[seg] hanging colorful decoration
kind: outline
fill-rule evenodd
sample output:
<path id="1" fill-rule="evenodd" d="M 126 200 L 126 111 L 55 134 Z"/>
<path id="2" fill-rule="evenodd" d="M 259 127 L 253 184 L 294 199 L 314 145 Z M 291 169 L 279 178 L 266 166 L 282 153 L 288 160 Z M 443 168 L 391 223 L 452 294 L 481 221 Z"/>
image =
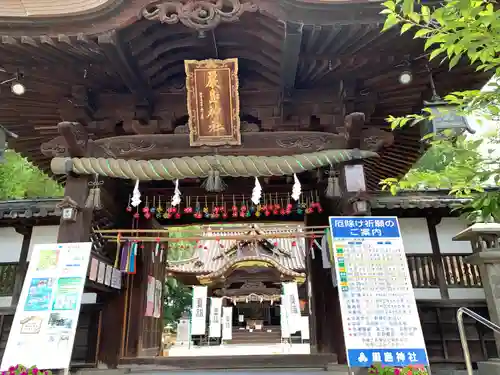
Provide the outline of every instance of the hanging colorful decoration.
<path id="1" fill-rule="evenodd" d="M 177 186 L 171 201 L 178 204 L 167 207 L 161 202 L 165 202 L 162 197 L 145 197 L 143 207 L 138 206 L 133 209 L 130 198 L 126 208 L 126 212 L 133 212 L 134 219 L 138 219 L 142 216 L 147 219 L 154 217 L 158 219 L 181 219 L 182 215 L 191 215 L 196 219 L 224 220 L 234 218 L 267 217 L 284 217 L 292 215 L 300 215 L 324 212 L 319 197 L 319 193 L 315 191 L 302 192 L 300 186 L 296 186 L 294 192 L 300 194 L 294 203 L 293 193 L 284 196 L 273 193 L 261 194 L 260 199 L 256 200 L 254 194 L 248 198 L 244 195 L 237 199 L 235 195 L 231 196 L 232 205 L 228 208 L 228 202 L 223 195 L 216 195 L 210 198 L 206 195 L 202 204 L 199 196 L 194 197 L 187 196 L 179 203 L 180 191 Z"/>

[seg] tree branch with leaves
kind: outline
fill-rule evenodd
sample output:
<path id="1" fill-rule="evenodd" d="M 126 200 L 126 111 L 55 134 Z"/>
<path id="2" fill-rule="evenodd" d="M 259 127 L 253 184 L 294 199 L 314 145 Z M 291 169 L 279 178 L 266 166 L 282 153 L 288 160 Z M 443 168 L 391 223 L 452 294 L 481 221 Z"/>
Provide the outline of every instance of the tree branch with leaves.
<path id="1" fill-rule="evenodd" d="M 447 63 L 450 70 L 465 61 L 479 71 L 490 72 L 500 78 L 500 12 L 493 1 L 461 0 L 448 0 L 438 3 L 424 2 L 412 0 L 388 0 L 383 3 L 384 8 L 381 13 L 386 15 L 383 31 L 399 26 L 401 34 L 413 31 L 414 38 L 425 40 L 424 49 L 428 54 L 429 61 L 439 59 L 440 64 Z M 448 155 L 447 163 L 442 169 L 416 167 L 402 179 L 389 178 L 381 182 L 382 189 L 388 189 L 395 195 L 399 189 L 438 188 L 450 189 L 450 194 L 462 197 L 474 195 L 474 199 L 466 208 L 470 215 L 487 220 L 493 219 L 500 220 L 500 194 L 495 191 L 484 191 L 485 186 L 499 185 L 500 171 L 496 156 L 485 149 L 485 144 L 498 145 L 498 134 L 491 134 L 481 139 L 469 139 L 462 135 L 458 137 L 450 131 L 441 134 L 431 134 L 426 137 L 436 155 L 443 152 Z M 461 115 L 465 116 L 470 115 L 483 116 L 487 119 L 494 120 L 500 116 L 500 86 L 496 80 L 491 80 L 486 90 L 470 90 L 449 93 L 442 99 Z M 424 108 L 421 113 L 399 117 L 389 116 L 387 120 L 393 129 L 418 124 L 422 121 L 431 121 L 435 116 L 431 108 Z"/>

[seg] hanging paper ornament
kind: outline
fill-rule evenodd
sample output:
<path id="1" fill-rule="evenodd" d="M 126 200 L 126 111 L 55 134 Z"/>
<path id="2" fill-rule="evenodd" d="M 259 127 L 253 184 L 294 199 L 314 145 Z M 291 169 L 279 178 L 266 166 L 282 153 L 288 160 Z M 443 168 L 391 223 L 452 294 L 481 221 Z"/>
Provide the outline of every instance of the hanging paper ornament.
<path id="1" fill-rule="evenodd" d="M 179 189 L 179 181 L 177 178 L 175 181 L 175 185 L 174 194 L 172 198 L 171 203 L 172 207 L 178 206 L 180 204 L 181 200 L 181 193 Z"/>
<path id="2" fill-rule="evenodd" d="M 262 192 L 262 188 L 259 181 L 257 177 L 255 177 L 255 184 L 252 193 L 251 201 L 256 205 L 258 205 L 260 202 Z"/>
<path id="3" fill-rule="evenodd" d="M 141 194 L 139 190 L 139 180 L 136 180 L 134 188 L 132 195 L 131 202 L 132 207 L 138 207 L 141 202 Z"/>
<path id="4" fill-rule="evenodd" d="M 301 195 L 301 185 L 299 180 L 296 174 L 293 175 L 294 180 L 294 184 L 292 188 L 292 192 L 291 197 L 296 201 L 298 201 Z"/>

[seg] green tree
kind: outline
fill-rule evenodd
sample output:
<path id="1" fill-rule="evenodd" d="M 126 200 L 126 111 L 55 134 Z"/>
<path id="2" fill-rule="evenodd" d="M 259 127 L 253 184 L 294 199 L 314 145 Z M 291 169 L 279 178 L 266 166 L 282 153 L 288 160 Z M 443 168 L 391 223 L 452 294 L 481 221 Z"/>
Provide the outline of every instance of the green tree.
<path id="1" fill-rule="evenodd" d="M 192 293 L 191 288 L 183 284 L 174 278 L 167 278 L 165 281 L 164 306 L 164 325 L 170 324 L 174 325 L 181 318 L 184 311 L 191 305 Z"/>
<path id="2" fill-rule="evenodd" d="M 0 166 L 0 200 L 32 198 L 37 197 L 59 197 L 63 195 L 63 188 L 22 156 L 11 150 L 5 151 L 5 161 Z"/>
<path id="3" fill-rule="evenodd" d="M 429 54 L 429 60 L 439 59 L 452 69 L 460 62 L 465 60 L 478 70 L 489 71 L 500 78 L 500 11 L 494 6 L 495 2 L 483 0 L 446 0 L 435 5 L 413 0 L 389 0 L 384 2 L 382 13 L 386 15 L 384 30 L 400 26 L 401 33 L 414 32 L 414 38 L 425 40 L 424 48 Z M 383 188 L 389 188 L 394 195 L 399 189 L 422 187 L 445 187 L 450 189 L 450 193 L 459 196 L 470 196 L 473 192 L 473 201 L 466 209 L 484 220 L 491 219 L 500 220 L 500 193 L 484 190 L 485 185 L 498 185 L 500 180 L 500 167 L 490 152 L 483 152 L 485 141 L 498 144 L 498 135 L 489 136 L 482 139 L 468 139 L 445 132 L 443 134 L 427 136 L 428 140 L 435 149 L 436 170 L 430 170 L 428 165 L 417 167 L 401 180 L 392 178 L 382 181 Z M 480 115 L 490 119 L 498 118 L 500 111 L 500 87 L 497 80 L 491 80 L 486 90 L 470 90 L 450 93 L 443 99 L 462 115 Z M 430 108 L 424 108 L 421 114 L 412 114 L 402 117 L 389 116 L 387 120 L 393 128 L 415 125 L 421 121 L 434 119 Z"/>

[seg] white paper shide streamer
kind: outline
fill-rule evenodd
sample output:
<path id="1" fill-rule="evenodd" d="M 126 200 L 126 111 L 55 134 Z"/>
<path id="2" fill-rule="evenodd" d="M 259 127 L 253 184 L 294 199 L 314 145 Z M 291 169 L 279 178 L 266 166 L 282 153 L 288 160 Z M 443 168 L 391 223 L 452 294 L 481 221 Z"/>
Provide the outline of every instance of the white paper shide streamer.
<path id="1" fill-rule="evenodd" d="M 251 201 L 256 205 L 257 205 L 261 202 L 260 201 L 262 193 L 262 188 L 259 181 L 257 177 L 255 177 L 255 185 L 253 189 L 252 194 Z"/>
<path id="2" fill-rule="evenodd" d="M 179 189 L 179 179 L 175 180 L 175 187 L 174 194 L 171 201 L 171 206 L 173 206 L 174 207 L 179 205 L 181 201 L 181 193 Z"/>
<path id="3" fill-rule="evenodd" d="M 135 207 L 139 206 L 141 202 L 141 194 L 139 190 L 139 180 L 136 180 L 135 186 L 132 194 L 131 203 L 132 206 Z"/>
<path id="4" fill-rule="evenodd" d="M 293 175 L 294 180 L 294 184 L 292 188 L 292 192 L 291 196 L 294 201 L 298 201 L 300 197 L 301 193 L 301 185 L 299 180 L 296 174 Z"/>

